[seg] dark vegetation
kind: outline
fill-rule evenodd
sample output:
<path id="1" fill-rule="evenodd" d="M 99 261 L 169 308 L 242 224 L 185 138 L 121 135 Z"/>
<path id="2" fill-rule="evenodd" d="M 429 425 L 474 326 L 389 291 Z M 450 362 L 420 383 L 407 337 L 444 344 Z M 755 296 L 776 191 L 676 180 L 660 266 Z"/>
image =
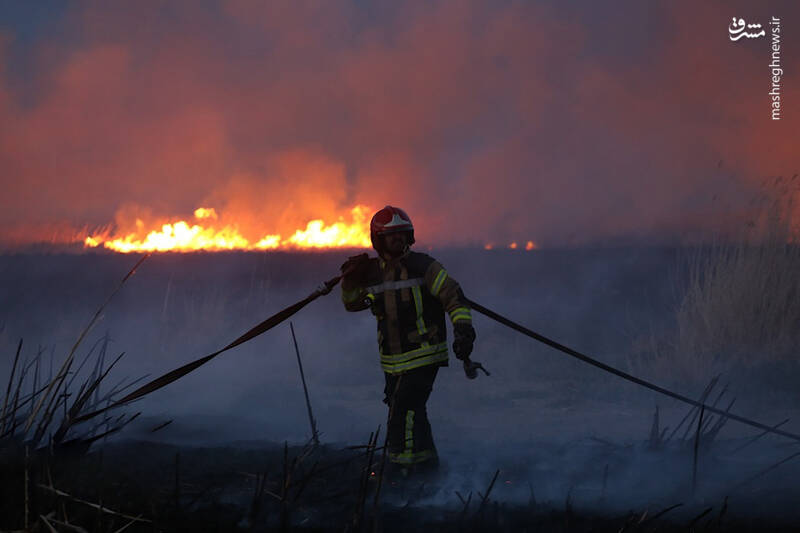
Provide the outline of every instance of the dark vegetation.
<path id="1" fill-rule="evenodd" d="M 722 443 L 716 439 L 724 419 L 707 418 L 694 408 L 672 429 L 663 425 L 655 411 L 649 439 L 621 445 L 597 438 L 561 446 L 541 445 L 538 451 L 548 460 L 506 459 L 493 471 L 452 463 L 438 476 L 413 475 L 407 478 L 384 467 L 380 427 L 364 444 L 349 446 L 314 445 L 312 440 L 303 445 L 240 442 L 221 447 L 192 447 L 134 440 L 100 441 L 92 448 L 50 445 L 37 448 L 4 438 L 0 495 L 3 530 L 32 531 L 410 531 L 751 531 L 792 531 L 800 515 L 791 508 L 799 493 L 794 478 L 763 482 L 781 463 L 759 460 L 746 454 L 759 446 L 762 435 Z M 537 490 L 548 477 L 558 473 L 540 465 L 559 457 L 564 461 L 584 460 L 590 468 L 557 500 L 542 497 Z M 469 470 L 480 486 L 461 486 L 447 473 L 454 468 Z M 723 399 L 727 393 L 713 380 L 700 397 Z M 644 485 L 629 478 L 631 470 L 649 470 Z M 619 508 L 619 493 L 628 493 L 628 508 Z M 683 475 L 666 476 L 661 473 L 677 466 Z M 783 451 L 789 461 L 799 453 L 790 449 Z M 712 473 L 716 470 L 728 472 L 723 477 Z"/>
<path id="2" fill-rule="evenodd" d="M 463 455 L 447 456 L 440 476 L 405 476 L 384 467 L 381 429 L 342 444 L 315 444 L 315 434 L 306 444 L 237 441 L 224 424 L 212 428 L 227 445 L 177 444 L 158 438 L 177 429 L 170 416 L 148 417 L 143 431 L 140 402 L 77 423 L 77 417 L 106 406 L 143 382 L 137 365 L 124 367 L 108 333 L 88 343 L 93 325 L 103 316 L 103 307 L 77 335 L 63 359 L 51 349 L 20 344 L 9 356 L 0 423 L 0 529 L 21 531 L 254 531 L 279 530 L 398 531 L 702 531 L 795 530 L 798 523 L 797 443 L 753 430 L 732 430 L 730 420 L 694 408 L 668 414 L 656 406 L 646 432 L 626 441 L 601 435 L 556 442 L 544 437 L 528 448 L 510 444 L 511 453 L 485 454 L 471 435 L 462 441 Z M 738 366 L 754 375 L 776 367 L 781 371 L 771 384 L 791 396 L 797 364 L 797 246 L 778 241 L 683 250 L 656 249 L 649 254 L 621 250 L 613 270 L 603 259 L 605 251 L 555 251 L 543 256 L 508 256 L 508 262 L 490 258 L 500 281 L 524 260 L 539 300 L 503 296 L 505 308 L 567 343 L 591 346 L 595 355 L 622 349 L 629 355 L 614 362 L 681 386 L 684 392 L 714 408 L 737 410 L 735 391 L 763 387 L 763 380 L 735 382 L 719 372 Z M 279 253 L 231 289 L 213 288 L 203 294 L 171 277 L 157 303 L 159 332 L 141 343 L 198 343 L 156 368 L 163 372 L 205 352 L 196 337 L 212 324 L 234 336 L 294 297 L 293 284 L 303 286 L 301 297 L 338 266 L 338 256 L 324 254 L 297 259 Z M 618 330 L 586 318 L 594 303 L 617 306 L 622 293 L 630 320 L 626 325 L 638 330 L 644 321 L 655 324 L 651 337 L 630 336 L 642 352 L 625 350 Z M 168 256 L 153 258 L 186 278 L 223 272 L 246 255 Z M 2 316 L 2 334 L 21 324 L 31 293 L 51 294 L 50 288 L 17 282 L 3 288 L 11 312 Z M 513 386 L 512 376 L 503 377 L 503 354 L 512 354 L 506 363 L 517 369 L 528 354 L 486 326 L 481 331 L 501 381 Z M 87 261 L 100 265 L 91 275 L 101 278 L 133 258 L 103 255 L 59 258 L 67 280 L 85 274 Z M 588 406 L 573 396 L 590 398 L 604 393 L 596 378 L 573 372 L 568 390 L 548 392 L 571 405 Z M 460 279 L 478 302 L 496 301 L 503 289 L 479 283 L 474 264 Z M 293 397 L 298 406 L 289 416 L 266 404 L 267 418 L 285 416 L 287 424 L 306 432 L 309 425 L 302 396 Z M 3 275 L 23 277 L 39 266 L 31 255 L 7 259 Z M 788 430 L 792 423 L 774 410 L 760 410 L 754 418 Z M 109 296 L 74 293 L 67 300 L 77 308 L 95 305 Z M 561 376 L 565 367 L 542 364 L 536 367 L 538 381 Z M 677 286 L 672 315 L 643 312 L 662 304 Z M 507 391 L 495 400 L 501 407 L 528 396 Z M 583 298 L 590 303 L 574 309 L 562 300 Z M 664 267 L 686 256 L 683 271 Z M 578 271 L 578 262 L 593 264 L 589 276 Z M 341 370 L 331 366 L 325 370 L 338 380 Z M 562 293 L 547 292 L 548 284 L 564 287 Z M 459 252 L 451 252 L 450 263 L 459 264 Z M 204 264 L 202 274 L 186 265 Z M 323 429 L 327 420 L 324 409 L 318 422 Z M 139 433 L 125 433 L 138 422 Z M 575 323 L 588 325 L 574 334 Z M 337 301 L 320 302 L 334 309 Z"/>

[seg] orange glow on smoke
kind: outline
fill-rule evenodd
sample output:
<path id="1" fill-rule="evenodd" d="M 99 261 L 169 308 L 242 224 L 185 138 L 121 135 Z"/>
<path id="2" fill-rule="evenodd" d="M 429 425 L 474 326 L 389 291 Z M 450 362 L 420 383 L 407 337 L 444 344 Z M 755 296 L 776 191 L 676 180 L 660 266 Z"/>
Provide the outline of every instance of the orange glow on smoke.
<path id="1" fill-rule="evenodd" d="M 216 221 L 220 218 L 214 208 L 200 207 L 194 211 L 194 221 L 175 220 L 148 228 L 140 218 L 135 221 L 136 231 L 120 234 L 101 234 L 86 236 L 84 246 L 90 248 L 101 246 L 122 253 L 137 252 L 170 251 L 186 252 L 195 251 L 298 249 L 348 248 L 367 248 L 371 246 L 369 234 L 369 219 L 372 209 L 363 205 L 358 205 L 349 211 L 349 221 L 342 215 L 332 224 L 320 219 L 310 220 L 304 229 L 297 229 L 286 237 L 279 234 L 267 234 L 249 241 L 234 224 L 219 226 Z"/>

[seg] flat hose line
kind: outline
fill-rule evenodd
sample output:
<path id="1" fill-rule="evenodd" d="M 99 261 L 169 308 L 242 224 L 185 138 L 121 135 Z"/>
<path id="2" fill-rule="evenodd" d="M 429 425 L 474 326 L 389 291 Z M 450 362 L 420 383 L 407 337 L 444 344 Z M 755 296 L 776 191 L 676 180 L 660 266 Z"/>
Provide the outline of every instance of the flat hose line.
<path id="1" fill-rule="evenodd" d="M 627 373 L 588 356 L 561 344 L 535 332 L 467 298 L 467 303 L 475 310 L 488 317 L 514 330 L 593 366 L 631 382 L 677 400 L 719 415 L 765 431 L 800 441 L 800 435 L 778 429 L 738 415 L 717 408 L 672 391 Z"/>
<path id="2" fill-rule="evenodd" d="M 220 350 L 193 361 L 169 372 L 149 382 L 120 399 L 101 409 L 75 417 L 71 422 L 76 423 L 90 419 L 106 411 L 131 402 L 162 388 L 188 374 L 222 353 L 237 346 L 249 341 L 285 321 L 318 297 L 329 293 L 345 275 L 352 271 L 353 267 L 320 285 L 315 291 L 299 302 L 287 307 L 258 324 Z M 514 330 L 593 366 L 651 390 L 693 406 L 703 408 L 707 411 L 765 431 L 800 441 L 800 435 L 778 429 L 703 403 L 664 388 L 615 368 L 574 350 L 535 332 L 469 299 L 464 299 L 474 310 Z"/>
<path id="3" fill-rule="evenodd" d="M 75 417 L 72 422 L 77 423 L 90 419 L 104 412 L 127 403 L 137 400 L 146 395 L 162 388 L 188 374 L 224 352 L 247 342 L 282 323 L 308 304 L 323 294 L 328 294 L 339 282 L 344 275 L 344 273 L 325 282 L 319 286 L 307 297 L 287 307 L 258 324 L 224 347 L 217 351 L 186 364 L 163 375 L 149 382 L 109 405 L 100 409 Z"/>

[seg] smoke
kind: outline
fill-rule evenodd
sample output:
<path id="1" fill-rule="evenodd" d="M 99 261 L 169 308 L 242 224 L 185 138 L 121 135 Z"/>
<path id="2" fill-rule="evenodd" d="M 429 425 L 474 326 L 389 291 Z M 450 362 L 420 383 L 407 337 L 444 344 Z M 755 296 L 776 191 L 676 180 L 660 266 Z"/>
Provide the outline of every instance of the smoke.
<path id="1" fill-rule="evenodd" d="M 220 225 L 238 225 L 255 239 L 266 234 L 278 234 L 289 235 L 299 228 L 305 228 L 307 221 L 319 219 L 335 222 L 346 202 L 348 187 L 344 165 L 332 158 L 307 150 L 296 149 L 265 157 L 263 163 L 265 174 L 271 177 L 270 181 L 265 181 L 256 174 L 242 173 L 235 175 L 215 189 L 203 200 L 203 204 L 218 206 L 221 216 Z"/>
<path id="2" fill-rule="evenodd" d="M 4 194 L 0 200 L 0 240 L 27 243 L 108 225 L 127 210 L 149 210 L 154 217 L 177 216 L 207 203 L 248 231 L 303 226 L 319 213 L 335 218 L 359 203 L 377 208 L 388 203 L 404 206 L 432 244 L 536 241 L 546 246 L 627 240 L 675 240 L 691 231 L 741 223 L 746 202 L 763 177 L 797 172 L 792 135 L 798 124 L 789 110 L 781 121 L 771 121 L 762 89 L 767 80 L 765 41 L 730 43 L 724 34 L 735 4 L 646 8 L 633 2 L 613 12 L 599 6 L 472 2 L 397 5 L 389 2 L 324 5 L 302 1 L 280 6 L 245 1 L 155 4 L 144 9 L 89 1 L 71 4 L 44 23 L 21 7 L 0 30 L 0 164 Z M 743 3 L 740 12 L 762 22 L 770 14 Z M 798 8 L 787 2 L 770 6 L 786 18 Z M 800 94 L 787 78 L 784 101 L 798 100 Z M 21 29 L 37 22 L 49 30 L 30 36 Z M 784 44 L 790 48 L 799 36 L 786 34 Z"/>
<path id="3" fill-rule="evenodd" d="M 469 382 L 455 359 L 439 373 L 428 407 L 435 440 L 443 461 L 443 477 L 420 495 L 419 504 L 461 508 L 455 493 L 484 493 L 497 468 L 501 471 L 491 497 L 496 501 L 525 504 L 532 500 L 561 510 L 568 500 L 578 509 L 626 512 L 629 508 L 658 510 L 688 500 L 691 489 L 692 460 L 690 443 L 656 452 L 645 449 L 655 406 L 660 406 L 661 427 L 675 427 L 687 408 L 626 383 L 527 339 L 475 313 L 477 340 L 473 356 L 493 373 Z M 339 267 L 345 253 L 158 254 L 149 258 L 114 298 L 76 356 L 80 362 L 91 344 L 108 332 L 111 339 L 106 360 L 127 352 L 111 373 L 109 385 L 143 376 L 155 377 L 224 346 L 253 325 L 303 297 Z M 676 249 L 623 248 L 535 251 L 435 250 L 434 254 L 473 299 L 553 339 L 624 369 L 633 338 L 653 324 L 669 322 L 670 271 L 675 265 Z M 222 355 L 192 373 L 122 410 L 144 413 L 122 436 L 194 445 L 229 445 L 236 441 L 303 442 L 311 435 L 289 325 L 284 324 Z M 77 255 L 5 255 L 1 257 L 0 350 L 12 355 L 20 337 L 24 338 L 23 363 L 43 348 L 41 379 L 49 375 L 51 352 L 55 371 L 86 323 L 136 259 L 109 253 Z M 346 313 L 336 291 L 292 316 L 314 413 L 325 444 L 362 445 L 387 415 L 372 314 Z M 697 498 L 720 503 L 731 487 L 792 453 L 783 438 L 765 437 L 763 445 L 729 457 L 726 453 L 757 432 L 729 421 L 713 454 L 701 454 Z M 796 371 L 774 370 L 755 354 L 746 375 L 724 374 L 737 413 L 770 424 L 796 415 Z M 786 499 L 796 496 L 796 468 L 791 463 L 731 500 L 731 507 L 748 510 L 768 498 L 776 512 L 792 509 Z M 706 383 L 675 382 L 662 366 L 658 375 L 646 377 L 696 398 Z M 0 367 L 0 383 L 6 383 L 12 358 Z M 175 421 L 155 434 L 150 430 L 168 420 Z M 782 388 L 786 396 L 777 400 L 773 392 Z"/>

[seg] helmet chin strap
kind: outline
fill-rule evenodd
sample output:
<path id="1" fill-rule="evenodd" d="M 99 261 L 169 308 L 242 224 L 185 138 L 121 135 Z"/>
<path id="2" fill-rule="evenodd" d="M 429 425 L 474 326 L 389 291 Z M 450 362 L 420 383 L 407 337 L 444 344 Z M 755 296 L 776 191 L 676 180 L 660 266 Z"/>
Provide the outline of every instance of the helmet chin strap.
<path id="1" fill-rule="evenodd" d="M 380 249 L 376 249 L 381 257 L 387 260 L 395 259 L 402 256 L 408 252 L 410 248 L 410 244 L 406 243 L 402 251 L 396 255 L 391 254 L 385 245 L 384 239 L 382 237 Z"/>
<path id="2" fill-rule="evenodd" d="M 407 244 L 406 243 L 403 249 L 396 257 L 400 257 L 404 255 L 409 251 L 411 245 Z"/>

